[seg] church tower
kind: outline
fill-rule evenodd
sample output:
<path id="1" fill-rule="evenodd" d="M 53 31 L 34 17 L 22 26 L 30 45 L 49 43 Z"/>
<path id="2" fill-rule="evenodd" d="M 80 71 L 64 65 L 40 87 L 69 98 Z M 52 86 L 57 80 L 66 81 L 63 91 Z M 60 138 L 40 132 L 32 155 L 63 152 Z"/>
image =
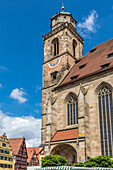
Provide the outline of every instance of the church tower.
<path id="1" fill-rule="evenodd" d="M 57 129 L 57 112 L 53 107 L 53 105 L 56 99 L 55 92 L 53 92 L 53 88 L 56 87 L 73 66 L 76 60 L 79 60 L 83 55 L 83 40 L 76 30 L 76 25 L 77 21 L 73 18 L 72 14 L 67 12 L 61 11 L 63 12 L 56 13 L 56 15 L 51 18 L 51 22 L 50 26 L 51 30 L 50 32 L 43 36 L 44 46 L 44 52 L 43 73 L 43 80 L 42 101 L 42 119 L 41 140 L 41 145 L 46 147 L 45 148 L 45 155 L 50 154 L 49 151 L 49 144 L 51 140 Z"/>
<path id="2" fill-rule="evenodd" d="M 56 15 L 51 18 L 51 26 L 50 24 L 51 31 L 45 35 L 43 36 L 44 44 L 44 54 L 43 73 L 43 88 L 48 88 L 57 84 L 60 79 L 62 78 L 66 71 L 67 70 L 69 70 L 73 65 L 75 61 L 76 60 L 81 58 L 83 54 L 82 55 L 83 47 L 83 40 L 80 36 L 76 31 L 76 25 L 77 21 L 73 18 L 71 14 L 67 12 L 58 12 L 60 13 L 56 13 Z"/>

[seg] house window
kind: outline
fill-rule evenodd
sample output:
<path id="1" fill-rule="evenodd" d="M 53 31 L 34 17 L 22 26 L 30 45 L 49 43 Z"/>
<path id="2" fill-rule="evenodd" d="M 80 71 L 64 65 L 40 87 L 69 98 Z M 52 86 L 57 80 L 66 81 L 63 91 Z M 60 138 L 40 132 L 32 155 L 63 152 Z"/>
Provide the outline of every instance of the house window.
<path id="1" fill-rule="evenodd" d="M 6 144 L 4 143 L 2 143 L 2 146 L 6 147 Z"/>
<path id="2" fill-rule="evenodd" d="M 68 121 L 68 125 L 78 124 L 78 102 L 76 97 L 72 96 L 68 99 L 67 104 L 67 113 Z"/>
<path id="3" fill-rule="evenodd" d="M 55 56 L 59 54 L 59 43 L 58 38 L 56 38 L 52 41 L 53 47 L 54 52 L 53 50 L 54 57 Z"/>
<path id="4" fill-rule="evenodd" d="M 77 43 L 74 39 L 73 41 L 73 57 L 76 57 L 76 51 Z"/>
<path id="5" fill-rule="evenodd" d="M 112 156 L 113 152 L 112 151 L 112 146 L 113 130 L 113 119 L 112 102 L 112 91 L 106 86 L 105 86 L 101 88 L 98 93 L 99 112 L 100 128 L 101 147 L 101 154 L 104 155 L 108 156 Z"/>

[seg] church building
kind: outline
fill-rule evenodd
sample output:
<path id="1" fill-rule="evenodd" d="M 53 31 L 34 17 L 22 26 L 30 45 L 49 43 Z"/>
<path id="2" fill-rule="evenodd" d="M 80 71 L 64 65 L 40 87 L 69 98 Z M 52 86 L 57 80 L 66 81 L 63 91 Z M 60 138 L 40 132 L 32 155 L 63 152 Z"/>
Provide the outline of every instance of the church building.
<path id="1" fill-rule="evenodd" d="M 83 56 L 83 47 L 84 41 L 82 37 L 77 33 L 76 28 L 77 21 L 73 17 L 70 13 L 62 11 L 63 12 L 56 13 L 56 15 L 51 18 L 50 32 L 43 36 L 44 44 L 43 78 L 42 101 L 42 118 L 41 141 L 40 150 L 44 148 L 42 156 L 43 157 L 49 154 L 55 154 L 60 155 L 66 158 L 71 165 L 78 162 L 83 162 L 89 157 L 95 157 L 100 155 L 104 155 L 113 157 L 113 94 L 112 96 L 113 88 L 113 39 L 112 39 L 94 47 L 94 48 L 90 50 L 86 56 Z"/>

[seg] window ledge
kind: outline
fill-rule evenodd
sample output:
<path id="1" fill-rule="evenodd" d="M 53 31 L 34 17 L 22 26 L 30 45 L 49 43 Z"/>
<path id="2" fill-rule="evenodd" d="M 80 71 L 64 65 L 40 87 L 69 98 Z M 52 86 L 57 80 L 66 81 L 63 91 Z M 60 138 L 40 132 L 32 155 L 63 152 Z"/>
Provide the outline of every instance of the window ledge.
<path id="1" fill-rule="evenodd" d="M 73 124 L 75 125 L 69 125 L 64 128 L 67 129 L 78 128 L 78 124 Z"/>

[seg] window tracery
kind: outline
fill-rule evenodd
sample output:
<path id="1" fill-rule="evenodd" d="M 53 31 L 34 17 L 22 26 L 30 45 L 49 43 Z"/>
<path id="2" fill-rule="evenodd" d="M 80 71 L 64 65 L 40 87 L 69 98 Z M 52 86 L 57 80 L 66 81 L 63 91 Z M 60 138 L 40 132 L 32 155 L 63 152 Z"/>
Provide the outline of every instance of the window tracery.
<path id="1" fill-rule="evenodd" d="M 68 121 L 68 125 L 78 124 L 78 102 L 76 97 L 75 96 L 71 96 L 67 101 L 67 113 Z"/>
<path id="2" fill-rule="evenodd" d="M 112 91 L 106 86 L 105 86 L 101 88 L 98 92 L 99 111 L 100 128 L 101 145 L 101 154 L 104 155 L 108 156 L 112 156 L 113 153 L 112 148 L 113 129 L 113 119 L 112 102 Z"/>

